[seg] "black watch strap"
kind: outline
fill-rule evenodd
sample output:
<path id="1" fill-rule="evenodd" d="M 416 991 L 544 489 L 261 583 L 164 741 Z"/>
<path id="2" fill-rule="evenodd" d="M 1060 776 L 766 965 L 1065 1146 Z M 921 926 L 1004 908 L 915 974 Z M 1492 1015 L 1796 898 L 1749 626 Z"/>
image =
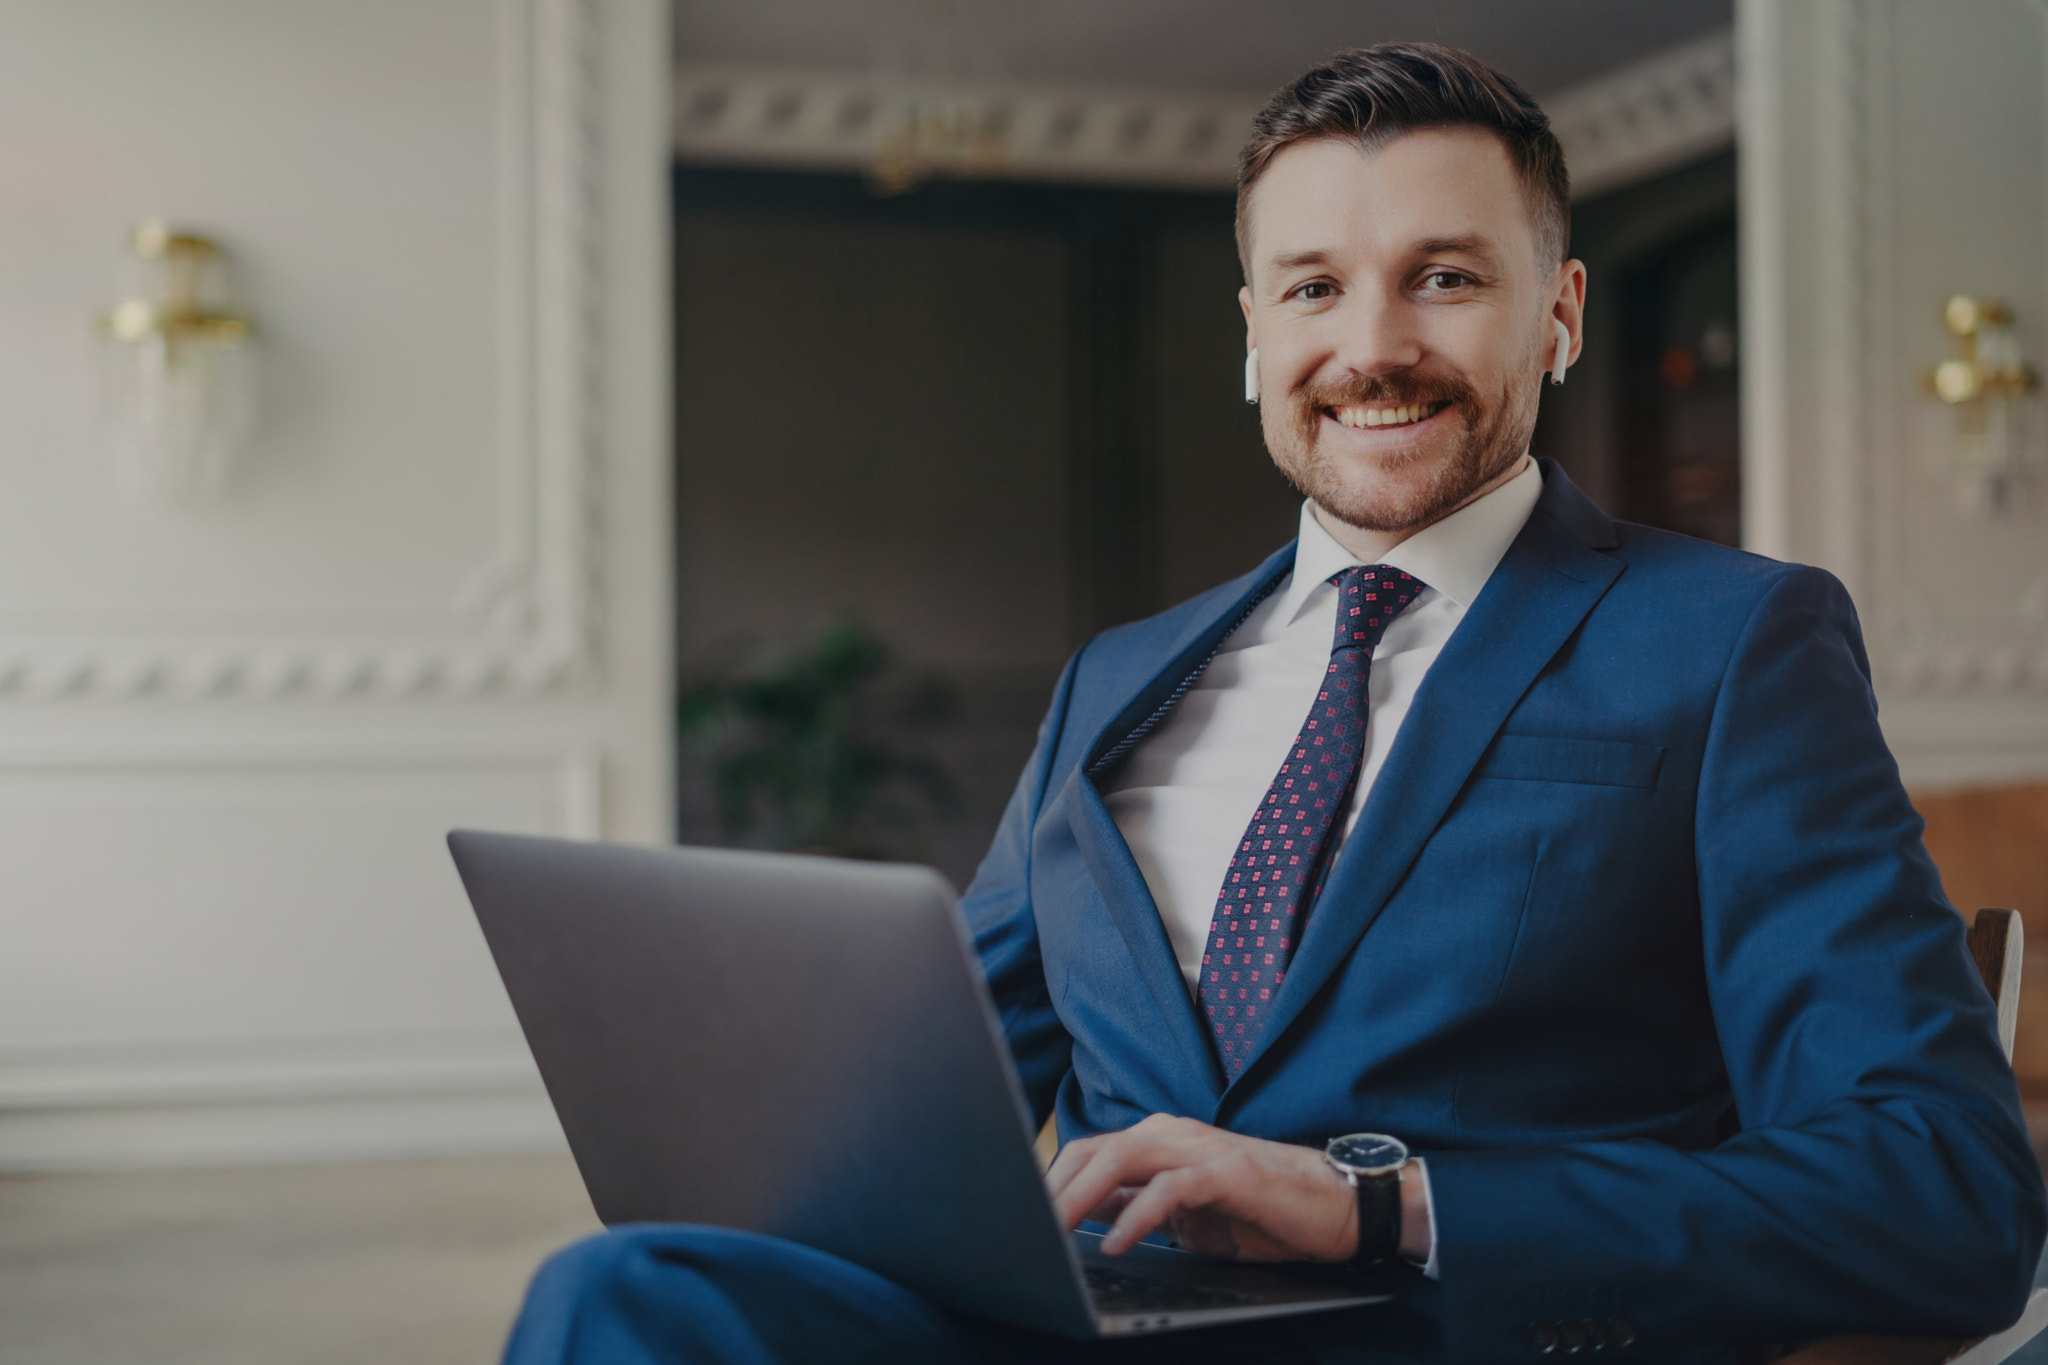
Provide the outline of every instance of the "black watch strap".
<path id="1" fill-rule="evenodd" d="M 1353 1268 L 1381 1264 L 1395 1259 L 1399 1250 L 1402 1227 L 1399 1169 L 1376 1175 L 1352 1175 L 1356 1195 L 1359 1232 L 1357 1250 L 1349 1263 Z"/>

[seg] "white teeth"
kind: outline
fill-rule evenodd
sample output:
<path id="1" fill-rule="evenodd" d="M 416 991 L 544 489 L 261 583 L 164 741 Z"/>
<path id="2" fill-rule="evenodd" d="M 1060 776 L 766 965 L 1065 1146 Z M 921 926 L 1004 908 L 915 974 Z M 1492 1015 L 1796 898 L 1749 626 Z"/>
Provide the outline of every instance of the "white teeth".
<path id="1" fill-rule="evenodd" d="M 1424 420 L 1440 410 L 1442 403 L 1401 405 L 1393 407 L 1369 407 L 1361 405 L 1345 405 L 1331 410 L 1336 419 L 1345 426 L 1355 428 L 1369 428 L 1410 424 Z"/>

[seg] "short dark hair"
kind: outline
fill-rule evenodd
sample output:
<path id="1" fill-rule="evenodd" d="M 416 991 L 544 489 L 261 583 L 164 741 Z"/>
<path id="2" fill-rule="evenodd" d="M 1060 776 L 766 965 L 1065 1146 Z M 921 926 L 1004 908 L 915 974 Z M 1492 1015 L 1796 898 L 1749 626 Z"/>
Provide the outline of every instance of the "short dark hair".
<path id="1" fill-rule="evenodd" d="M 1240 154 L 1237 179 L 1236 235 L 1241 262 L 1249 283 L 1249 204 L 1252 189 L 1279 152 L 1299 142 L 1327 138 L 1344 139 L 1371 150 L 1404 133 L 1431 128 L 1470 126 L 1491 132 L 1501 140 L 1528 197 L 1540 250 L 1563 262 L 1569 251 L 1569 176 L 1563 151 L 1542 109 L 1516 82 L 1470 53 L 1433 43 L 1401 42 L 1343 51 L 1277 91 L 1254 119 L 1253 135 Z"/>

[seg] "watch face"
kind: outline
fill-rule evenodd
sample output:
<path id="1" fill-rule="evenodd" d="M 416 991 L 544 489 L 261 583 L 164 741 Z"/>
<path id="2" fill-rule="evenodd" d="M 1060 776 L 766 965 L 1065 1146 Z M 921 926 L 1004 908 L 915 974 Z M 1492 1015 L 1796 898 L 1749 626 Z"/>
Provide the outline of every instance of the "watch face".
<path id="1" fill-rule="evenodd" d="M 1361 1133 L 1333 1139 L 1326 1148 L 1327 1157 L 1339 1167 L 1361 1175 L 1376 1175 L 1399 1168 L 1409 1157 L 1409 1151 L 1402 1142 L 1390 1136 Z"/>

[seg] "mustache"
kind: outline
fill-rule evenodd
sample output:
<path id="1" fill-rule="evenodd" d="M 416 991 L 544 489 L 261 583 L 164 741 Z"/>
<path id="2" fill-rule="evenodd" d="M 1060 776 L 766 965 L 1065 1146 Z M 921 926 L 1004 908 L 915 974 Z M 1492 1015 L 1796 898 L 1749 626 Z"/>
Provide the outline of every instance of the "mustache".
<path id="1" fill-rule="evenodd" d="M 1311 412 L 1330 407 L 1352 405 L 1395 405 L 1468 402 L 1476 395 L 1473 386 L 1455 377 L 1406 373 L 1369 377 L 1352 375 L 1340 380 L 1310 380 L 1293 391 L 1296 402 Z"/>

